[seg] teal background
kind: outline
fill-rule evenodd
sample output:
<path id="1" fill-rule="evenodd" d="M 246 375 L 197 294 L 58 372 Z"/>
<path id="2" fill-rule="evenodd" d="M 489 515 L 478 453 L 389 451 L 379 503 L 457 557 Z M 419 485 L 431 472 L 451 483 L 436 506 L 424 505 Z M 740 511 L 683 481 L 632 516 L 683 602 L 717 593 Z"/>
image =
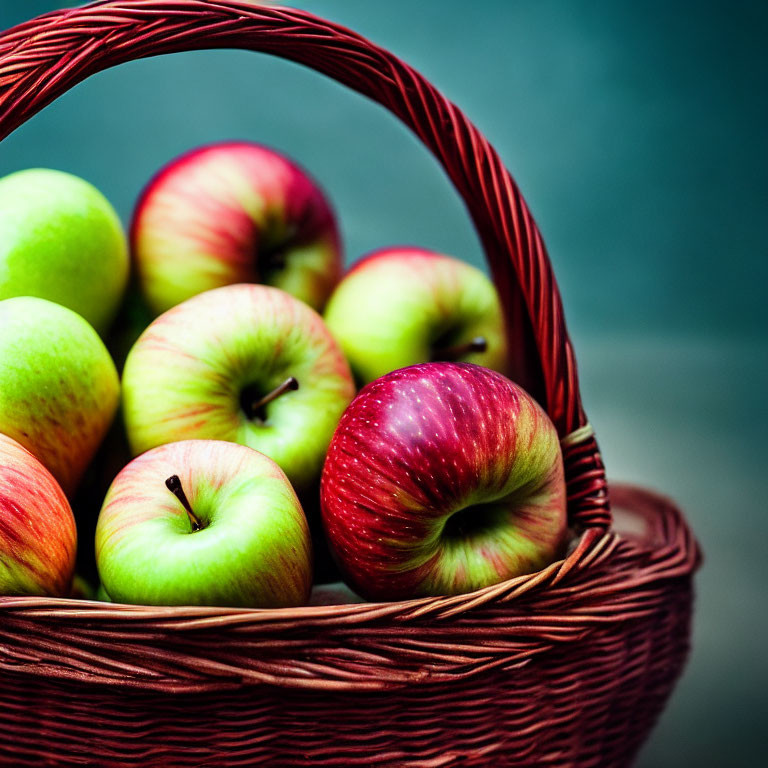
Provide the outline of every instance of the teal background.
<path id="1" fill-rule="evenodd" d="M 640 767 L 756 765 L 765 754 L 766 683 L 765 543 L 768 533 L 765 475 L 768 375 L 768 321 L 765 294 L 768 283 L 768 55 L 768 2 L 637 3 L 602 0 L 367 1 L 317 0 L 304 6 L 361 32 L 413 64 L 469 115 L 495 146 L 525 193 L 551 251 L 580 365 L 585 404 L 602 445 L 609 475 L 666 491 L 684 507 L 704 547 L 707 562 L 697 578 L 698 598 L 693 654 L 684 678 L 638 763 Z M 101 187 L 126 221 L 142 184 L 160 165 L 192 145 L 241 136 L 274 145 L 294 157 L 323 182 L 340 215 L 348 260 L 381 245 L 406 242 L 434 247 L 481 264 L 482 252 L 462 206 L 432 158 L 386 111 L 296 65 L 252 53 L 215 51 L 135 62 L 95 76 L 64 96 L 0 144 L 0 174 L 30 166 L 47 166 L 75 172 Z M 0 29 L 57 6 L 53 1 L 0 2 Z"/>

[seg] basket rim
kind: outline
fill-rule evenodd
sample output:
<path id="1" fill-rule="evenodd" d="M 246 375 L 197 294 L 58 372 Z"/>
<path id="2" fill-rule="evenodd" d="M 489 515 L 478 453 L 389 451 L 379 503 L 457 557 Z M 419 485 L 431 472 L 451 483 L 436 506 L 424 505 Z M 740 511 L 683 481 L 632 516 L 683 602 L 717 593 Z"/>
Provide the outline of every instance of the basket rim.
<path id="1" fill-rule="evenodd" d="M 652 578 L 672 578 L 694 572 L 702 562 L 699 548 L 678 507 L 668 497 L 636 485 L 613 483 L 612 487 L 619 505 L 636 505 L 663 510 L 669 518 L 662 527 L 649 526 L 644 539 L 626 539 L 617 533 L 589 527 L 573 538 L 571 552 L 541 570 L 464 594 L 415 598 L 398 601 L 366 602 L 313 606 L 309 605 L 284 608 L 248 608 L 217 606 L 153 606 L 115 603 L 84 599 L 34 596 L 0 596 L 0 613 L 8 610 L 34 613 L 39 616 L 73 619 L 121 619 L 127 621 L 168 621 L 177 629 L 200 627 L 207 624 L 226 625 L 241 622 L 271 624 L 288 620 L 294 623 L 353 623 L 391 618 L 406 621 L 427 616 L 436 620 L 446 620 L 472 609 L 497 601 L 511 601 L 537 588 L 558 584 L 573 570 L 581 570 L 609 558 L 621 544 L 649 554 L 662 551 L 683 541 L 686 545 L 683 565 L 672 572 L 661 571 Z"/>
<path id="2" fill-rule="evenodd" d="M 453 598 L 425 598 L 399 603 L 322 606 L 287 609 L 152 608 L 44 598 L 0 598 L 0 673 L 67 684 L 106 686 L 165 694 L 208 693 L 261 685 L 329 692 L 393 691 L 403 687 L 453 683 L 496 670 L 512 671 L 553 650 L 607 632 L 622 635 L 664 613 L 691 590 L 691 575 L 701 562 L 697 543 L 678 509 L 665 497 L 633 486 L 616 486 L 616 501 L 639 514 L 648 525 L 640 536 L 625 537 L 591 528 L 579 540 L 588 543 L 580 557 L 571 555 L 572 568 L 565 573 L 562 562 L 529 577 Z"/>

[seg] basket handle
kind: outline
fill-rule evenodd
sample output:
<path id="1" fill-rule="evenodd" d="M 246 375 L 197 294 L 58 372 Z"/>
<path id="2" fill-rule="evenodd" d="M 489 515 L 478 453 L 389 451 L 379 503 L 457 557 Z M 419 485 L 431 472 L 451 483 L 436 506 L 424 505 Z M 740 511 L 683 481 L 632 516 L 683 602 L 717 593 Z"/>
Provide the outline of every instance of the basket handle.
<path id="1" fill-rule="evenodd" d="M 574 526 L 609 526 L 611 519 L 605 474 L 597 444 L 581 404 L 575 358 L 565 325 L 561 299 L 541 235 L 514 181 L 489 143 L 467 118 L 418 73 L 390 53 L 345 28 L 296 9 L 263 7 L 230 0 L 108 0 L 80 8 L 51 12 L 0 34 L 0 140 L 60 95 L 93 73 L 134 59 L 195 49 L 236 48 L 265 52 L 296 61 L 325 74 L 376 101 L 400 118 L 436 156 L 465 202 L 480 237 L 503 305 L 516 378 L 546 409 L 558 429 L 564 449 L 570 520 Z"/>

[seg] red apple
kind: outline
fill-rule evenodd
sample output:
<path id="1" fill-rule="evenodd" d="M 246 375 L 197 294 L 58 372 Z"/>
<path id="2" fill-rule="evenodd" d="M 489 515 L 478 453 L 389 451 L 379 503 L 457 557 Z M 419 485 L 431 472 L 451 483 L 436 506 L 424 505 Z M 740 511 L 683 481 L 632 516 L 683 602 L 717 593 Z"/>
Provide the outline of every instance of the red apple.
<path id="1" fill-rule="evenodd" d="M 322 474 L 321 489 L 322 518 L 332 550 L 345 577 L 354 590 L 368 599 L 380 600 L 463 593 L 541 569 L 561 554 L 566 538 L 566 496 L 561 452 L 557 432 L 545 412 L 524 390 L 499 373 L 472 364 L 426 363 L 391 372 L 364 387 L 343 415 L 332 440 Z"/>
<path id="2" fill-rule="evenodd" d="M 67 596 L 70 592 L 75 565 L 76 549 L 76 533 L 75 522 L 66 496 L 52 475 L 35 456 L 11 438 L 0 434 L 0 595 L 34 595 Z"/>
<path id="3" fill-rule="evenodd" d="M 138 203 L 131 228 L 132 250 L 143 294 L 154 313 L 159 314 L 203 291 L 236 283 L 258 282 L 281 288 L 320 312 L 341 273 L 340 242 L 333 213 L 322 191 L 305 172 L 279 153 L 257 144 L 245 142 L 228 142 L 201 147 L 177 158 L 160 171 L 144 191 Z"/>

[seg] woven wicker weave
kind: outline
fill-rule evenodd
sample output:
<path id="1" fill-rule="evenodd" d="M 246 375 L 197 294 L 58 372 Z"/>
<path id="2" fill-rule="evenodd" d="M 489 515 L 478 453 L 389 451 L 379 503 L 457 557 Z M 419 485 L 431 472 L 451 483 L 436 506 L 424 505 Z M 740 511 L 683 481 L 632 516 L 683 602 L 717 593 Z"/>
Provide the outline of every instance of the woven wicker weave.
<path id="1" fill-rule="evenodd" d="M 618 766 L 628 764 L 658 716 L 682 668 L 688 647 L 692 576 L 699 550 L 679 512 L 670 501 L 636 488 L 611 486 L 614 506 L 624 509 L 640 533 L 622 536 L 612 530 L 604 468 L 580 401 L 576 368 L 557 289 L 541 236 L 512 178 L 485 139 L 460 112 L 409 66 L 351 31 L 301 11 L 203 0 L 111 0 L 75 10 L 54 12 L 0 34 L 0 139 L 88 75 L 135 58 L 193 49 L 232 47 L 268 52 L 311 66 L 382 104 L 400 118 L 436 156 L 464 200 L 479 233 L 504 306 L 519 381 L 544 404 L 563 439 L 573 543 L 569 556 L 540 572 L 467 595 L 393 603 L 311 607 L 275 611 L 207 608 L 157 608 L 42 598 L 0 598 L 0 762 L 147 765 L 487 765 Z"/>

